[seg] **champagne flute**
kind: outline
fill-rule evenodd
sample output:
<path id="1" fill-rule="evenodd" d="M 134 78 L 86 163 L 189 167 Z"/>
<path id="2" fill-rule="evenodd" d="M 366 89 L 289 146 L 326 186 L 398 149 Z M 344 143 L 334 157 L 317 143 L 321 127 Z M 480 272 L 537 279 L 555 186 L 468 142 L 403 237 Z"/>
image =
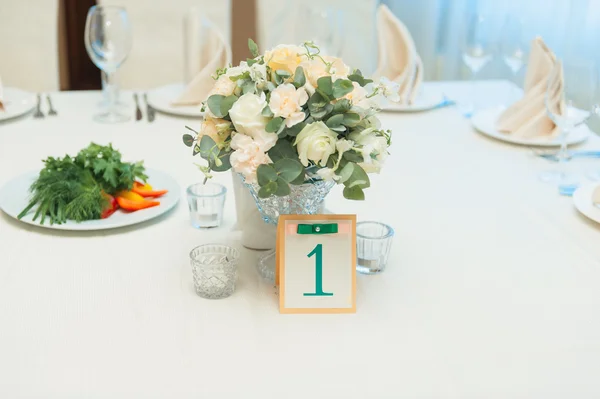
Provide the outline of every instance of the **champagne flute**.
<path id="1" fill-rule="evenodd" d="M 470 77 L 473 81 L 477 74 L 492 60 L 491 41 L 491 27 L 488 20 L 482 14 L 474 14 L 470 19 L 465 34 L 462 49 L 462 60 L 471 72 Z M 464 115 L 469 118 L 474 110 L 474 98 L 478 93 L 475 81 L 470 86 L 470 94 L 468 100 L 460 106 Z"/>
<path id="2" fill-rule="evenodd" d="M 570 156 L 568 150 L 568 138 L 573 129 L 586 122 L 591 115 L 590 111 L 595 109 L 594 101 L 595 87 L 597 83 L 597 75 L 594 63 L 588 60 L 581 60 L 572 59 L 556 62 L 549 76 L 545 97 L 545 105 L 548 116 L 556 126 L 559 131 L 560 149 L 557 155 L 559 162 L 557 170 L 545 171 L 539 176 L 542 181 L 558 184 L 559 187 L 573 187 L 577 185 L 580 177 L 576 174 L 568 172 L 567 167 Z"/>
<path id="3" fill-rule="evenodd" d="M 503 61 L 510 70 L 512 74 L 512 79 L 516 86 L 520 86 L 517 82 L 517 76 L 519 72 L 523 67 L 525 63 L 526 51 L 527 47 L 523 39 L 522 26 L 521 20 L 513 16 L 508 16 L 502 28 L 502 36 L 500 42 L 500 48 Z M 511 86 L 508 101 L 509 104 L 517 100 L 517 91 Z"/>
<path id="4" fill-rule="evenodd" d="M 94 6 L 89 9 L 87 16 L 84 36 L 84 40 L 87 52 L 94 64 L 105 73 L 105 91 L 108 105 L 106 110 L 94 116 L 94 120 L 105 123 L 113 123 L 127 121 L 130 117 L 120 113 L 117 106 L 118 87 L 116 80 L 116 73 L 118 69 L 128 56 L 132 43 L 132 33 L 127 12 L 123 7 L 107 6 Z"/>

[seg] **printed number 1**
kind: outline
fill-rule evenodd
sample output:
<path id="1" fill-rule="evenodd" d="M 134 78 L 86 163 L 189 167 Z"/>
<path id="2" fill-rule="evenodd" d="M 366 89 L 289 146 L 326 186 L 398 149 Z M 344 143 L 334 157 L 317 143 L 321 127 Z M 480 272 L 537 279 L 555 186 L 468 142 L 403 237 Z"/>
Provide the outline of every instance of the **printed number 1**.
<path id="1" fill-rule="evenodd" d="M 304 293 L 303 296 L 333 296 L 333 293 L 327 293 L 323 292 L 322 283 L 323 266 L 322 253 L 322 244 L 318 244 L 307 256 L 309 258 L 316 254 L 315 281 L 315 293 Z"/>

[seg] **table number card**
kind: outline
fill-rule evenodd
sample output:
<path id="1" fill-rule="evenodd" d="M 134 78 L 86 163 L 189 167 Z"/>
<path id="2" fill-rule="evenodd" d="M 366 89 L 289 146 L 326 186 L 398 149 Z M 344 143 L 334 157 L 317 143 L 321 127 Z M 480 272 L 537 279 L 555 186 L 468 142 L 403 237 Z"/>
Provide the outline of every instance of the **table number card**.
<path id="1" fill-rule="evenodd" d="M 280 313 L 356 313 L 356 215 L 281 215 L 278 222 L 276 282 L 279 286 Z"/>

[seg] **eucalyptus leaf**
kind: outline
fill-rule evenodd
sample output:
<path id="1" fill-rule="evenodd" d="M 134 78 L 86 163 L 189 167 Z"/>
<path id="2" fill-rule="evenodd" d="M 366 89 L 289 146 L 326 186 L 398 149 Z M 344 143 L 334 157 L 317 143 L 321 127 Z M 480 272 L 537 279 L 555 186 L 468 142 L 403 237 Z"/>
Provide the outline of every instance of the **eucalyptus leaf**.
<path id="1" fill-rule="evenodd" d="M 322 109 L 327 105 L 329 104 L 329 101 L 323 97 L 320 93 L 316 92 L 309 98 L 308 103 L 308 108 L 311 113 L 320 111 Z"/>
<path id="2" fill-rule="evenodd" d="M 345 186 L 350 188 L 355 187 L 366 188 L 370 187 L 370 180 L 367 174 L 361 166 L 354 163 L 352 173 L 348 179 L 344 183 Z"/>
<path id="3" fill-rule="evenodd" d="M 187 147 L 191 147 L 193 144 L 195 140 L 193 136 L 189 134 L 184 134 L 183 137 L 183 142 Z"/>
<path id="4" fill-rule="evenodd" d="M 364 192 L 360 187 L 356 186 L 352 187 L 345 187 L 343 191 L 343 194 L 344 198 L 351 200 L 364 200 L 365 198 Z"/>
<path id="5" fill-rule="evenodd" d="M 209 135 L 204 135 L 201 139 L 199 145 L 199 150 L 201 157 L 209 161 L 217 157 L 218 157 L 220 151 L 217 145 L 213 139 Z"/>
<path id="6" fill-rule="evenodd" d="M 250 37 L 248 40 L 248 47 L 253 57 L 257 57 L 259 55 L 259 51 L 258 46 Z"/>
<path id="7" fill-rule="evenodd" d="M 354 151 L 345 151 L 342 158 L 350 162 L 356 163 L 360 163 L 364 161 L 362 155 Z"/>
<path id="8" fill-rule="evenodd" d="M 272 148 L 267 152 L 272 161 L 276 163 L 279 159 L 290 159 L 298 161 L 298 156 L 297 152 L 290 141 L 283 139 L 285 140 L 278 140 L 273 148 Z"/>
<path id="9" fill-rule="evenodd" d="M 331 128 L 339 127 L 343 123 L 344 119 L 344 114 L 337 114 L 328 118 L 326 122 L 326 125 Z"/>
<path id="10" fill-rule="evenodd" d="M 209 161 L 210 169 L 217 172 L 222 172 L 231 169 L 230 157 L 232 153 L 232 151 L 230 151 L 226 152 L 222 150 L 219 154 L 218 157 L 221 163 L 221 165 L 217 166 L 215 161 L 211 160 Z"/>
<path id="11" fill-rule="evenodd" d="M 353 127 L 358 125 L 360 122 L 360 115 L 353 113 L 349 112 L 344 114 L 343 124 L 349 127 Z"/>
<path id="12" fill-rule="evenodd" d="M 199 152 L 200 154 L 200 147 L 197 143 L 193 148 L 193 153 L 192 155 L 194 156 L 198 154 Z"/>
<path id="13" fill-rule="evenodd" d="M 248 66 L 251 66 L 258 62 L 257 60 L 253 59 L 247 59 L 247 61 L 246 61 Z"/>
<path id="14" fill-rule="evenodd" d="M 280 128 L 283 124 L 283 118 L 279 117 L 276 117 L 267 123 L 265 130 L 270 133 L 278 132 Z"/>
<path id="15" fill-rule="evenodd" d="M 252 81 L 246 81 L 243 86 L 242 88 L 243 94 L 250 93 L 255 93 L 256 91 L 256 83 Z"/>
<path id="16" fill-rule="evenodd" d="M 220 106 L 220 110 L 222 117 L 226 116 L 229 112 L 233 105 L 238 99 L 238 97 L 234 95 L 232 95 L 225 97 L 221 102 Z"/>
<path id="17" fill-rule="evenodd" d="M 210 110 L 216 117 L 221 118 L 225 115 L 221 113 L 221 104 L 222 102 L 225 98 L 225 96 L 216 94 L 217 95 L 212 95 L 208 98 L 207 103 L 208 106 Z"/>
<path id="18" fill-rule="evenodd" d="M 330 114 L 333 109 L 333 105 L 328 103 L 325 107 L 315 112 L 311 112 L 311 116 L 316 120 L 320 120 L 324 118 L 329 114 Z"/>
<path id="19" fill-rule="evenodd" d="M 269 81 L 269 82 L 266 83 L 266 84 L 268 91 L 273 91 L 277 88 L 276 87 L 273 83 Z"/>
<path id="20" fill-rule="evenodd" d="M 333 94 L 334 98 L 339 98 L 343 97 L 348 94 L 354 90 L 354 85 L 353 87 L 352 81 L 345 79 L 337 79 L 333 84 Z"/>
<path id="21" fill-rule="evenodd" d="M 261 164 L 257 169 L 257 177 L 258 183 L 261 187 L 266 186 L 269 182 L 273 182 L 277 181 L 278 177 L 276 170 L 269 164 Z"/>
<path id="22" fill-rule="evenodd" d="M 258 194 L 259 198 L 267 198 L 274 194 L 278 189 L 278 184 L 275 182 L 269 182 L 269 183 L 259 189 Z"/>
<path id="23" fill-rule="evenodd" d="M 317 88 L 323 93 L 327 96 L 331 97 L 333 94 L 333 85 L 331 76 L 323 76 L 317 80 Z"/>
<path id="24" fill-rule="evenodd" d="M 295 71 L 294 76 L 294 84 L 296 88 L 298 88 L 304 86 L 306 82 L 306 78 L 304 73 L 304 69 L 300 66 L 298 66 Z"/>
<path id="25" fill-rule="evenodd" d="M 291 77 L 291 73 L 285 70 L 276 70 L 275 73 L 285 79 Z"/>
<path id="26" fill-rule="evenodd" d="M 262 116 L 269 117 L 273 117 L 274 115 L 271 109 L 270 108 L 268 104 L 262 111 Z"/>
<path id="27" fill-rule="evenodd" d="M 351 102 L 347 99 L 346 98 L 338 100 L 334 105 L 334 109 L 333 112 L 336 113 L 344 113 L 350 110 L 352 106 Z"/>
<path id="28" fill-rule="evenodd" d="M 290 194 L 291 190 L 289 184 L 284 179 L 280 178 L 277 181 L 277 189 L 274 194 L 277 196 L 282 197 Z"/>
<path id="29" fill-rule="evenodd" d="M 306 125 L 306 123 L 305 122 L 301 122 L 291 127 L 285 129 L 286 134 L 289 136 L 293 137 L 297 136 L 300 132 Z"/>
<path id="30" fill-rule="evenodd" d="M 274 163 L 277 174 L 287 182 L 292 182 L 304 173 L 304 167 L 299 161 L 292 159 L 287 158 L 283 158 Z"/>
<path id="31" fill-rule="evenodd" d="M 335 173 L 339 176 L 339 183 L 344 183 L 350 178 L 353 173 L 355 163 L 349 162 L 342 168 L 340 169 Z"/>

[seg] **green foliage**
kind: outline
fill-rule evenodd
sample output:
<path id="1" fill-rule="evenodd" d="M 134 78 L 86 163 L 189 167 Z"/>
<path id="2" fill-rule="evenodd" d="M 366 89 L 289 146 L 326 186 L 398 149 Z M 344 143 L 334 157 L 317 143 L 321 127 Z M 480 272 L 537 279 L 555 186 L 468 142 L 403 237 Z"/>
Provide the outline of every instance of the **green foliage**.
<path id="1" fill-rule="evenodd" d="M 317 90 L 321 95 L 324 99 L 329 100 L 333 95 L 333 85 L 331 76 L 323 76 L 317 80 Z"/>
<path id="2" fill-rule="evenodd" d="M 86 148 L 81 150 L 75 158 L 75 163 L 82 168 L 90 171 L 93 177 L 100 186 L 106 193 L 111 194 L 121 190 L 129 190 L 133 187 L 133 182 L 137 179 L 145 181 L 147 178 L 143 162 L 131 163 L 122 162 L 120 152 L 114 149 L 112 145 L 104 146 L 92 143 Z"/>
<path id="3" fill-rule="evenodd" d="M 248 47 L 250 52 L 253 57 L 255 57 L 259 56 L 259 52 L 258 45 L 250 38 L 248 38 Z"/>
<path id="4" fill-rule="evenodd" d="M 272 120 L 268 122 L 265 128 L 266 131 L 272 133 L 278 132 L 281 127 L 283 123 L 283 118 L 279 117 L 277 117 L 272 119 Z"/>
<path id="5" fill-rule="evenodd" d="M 183 142 L 187 147 L 191 147 L 193 144 L 195 140 L 195 139 L 192 135 L 188 134 L 184 134 L 183 137 Z"/>
<path id="6" fill-rule="evenodd" d="M 365 199 L 365 195 L 363 189 L 357 186 L 351 187 L 346 187 L 348 186 L 344 187 L 343 194 L 344 198 L 351 200 L 363 200 Z"/>
<path id="7" fill-rule="evenodd" d="M 352 81 L 356 82 L 361 86 L 363 87 L 372 82 L 374 81 L 370 79 L 365 79 L 362 73 L 359 69 L 357 69 L 353 71 L 353 73 L 348 76 L 348 79 Z"/>
<path id="8" fill-rule="evenodd" d="M 278 189 L 278 184 L 275 182 L 270 182 L 264 186 L 261 187 L 258 192 L 258 196 L 261 198 L 267 198 L 276 193 Z"/>
<path id="9" fill-rule="evenodd" d="M 258 183 L 261 187 L 270 184 L 268 183 L 276 182 L 278 178 L 278 174 L 271 164 L 261 164 L 257 169 L 257 177 Z"/>
<path id="10" fill-rule="evenodd" d="M 208 98 L 207 104 L 211 112 L 218 118 L 222 118 L 228 115 L 229 111 L 235 102 L 237 101 L 238 97 L 234 95 L 226 96 L 221 95 L 213 95 Z"/>
<path id="11" fill-rule="evenodd" d="M 333 84 L 333 97 L 337 99 L 343 97 L 348 94 L 354 90 L 354 86 L 350 80 L 342 79 L 337 79 Z"/>
<path id="12" fill-rule="evenodd" d="M 274 115 L 272 111 L 269 106 L 270 105 L 266 105 L 264 109 L 263 108 L 261 115 L 267 117 L 271 117 L 271 119 Z"/>
<path id="13" fill-rule="evenodd" d="M 306 82 L 305 74 L 304 73 L 304 69 L 300 66 L 298 66 L 295 71 L 294 76 L 294 80 L 293 85 L 297 88 L 304 86 Z"/>
<path id="14" fill-rule="evenodd" d="M 334 104 L 333 113 L 344 113 L 350 110 L 352 106 L 350 100 L 344 98 L 339 100 Z"/>
<path id="15" fill-rule="evenodd" d="M 290 141 L 284 139 L 282 140 L 278 140 L 274 147 L 269 150 L 268 154 L 271 159 L 275 163 L 281 159 L 290 159 L 295 160 L 299 162 L 299 158 L 296 150 L 293 146 Z"/>
<path id="16" fill-rule="evenodd" d="M 286 182 L 289 183 L 295 180 L 300 176 L 304 175 L 304 168 L 302 164 L 298 161 L 293 159 L 287 158 L 283 158 L 275 162 L 274 167 L 276 172 L 278 176 Z"/>
<path id="17" fill-rule="evenodd" d="M 108 201 L 102 194 L 102 190 L 100 186 L 94 179 L 91 171 L 78 165 L 75 160 L 67 155 L 63 158 L 49 158 L 44 161 L 45 165 L 37 178 L 30 187 L 31 199 L 26 208 L 17 216 L 20 220 L 37 204 L 37 209 L 33 217 L 34 221 L 40 218 L 40 223 L 44 224 L 47 218 L 50 224 L 62 224 L 68 219 L 80 222 L 86 220 L 99 219 Z"/>
<path id="18" fill-rule="evenodd" d="M 360 115 L 359 115 L 355 113 L 349 112 L 344 114 L 343 115 L 343 124 L 349 127 L 353 127 L 358 125 L 359 124 L 361 120 Z"/>

